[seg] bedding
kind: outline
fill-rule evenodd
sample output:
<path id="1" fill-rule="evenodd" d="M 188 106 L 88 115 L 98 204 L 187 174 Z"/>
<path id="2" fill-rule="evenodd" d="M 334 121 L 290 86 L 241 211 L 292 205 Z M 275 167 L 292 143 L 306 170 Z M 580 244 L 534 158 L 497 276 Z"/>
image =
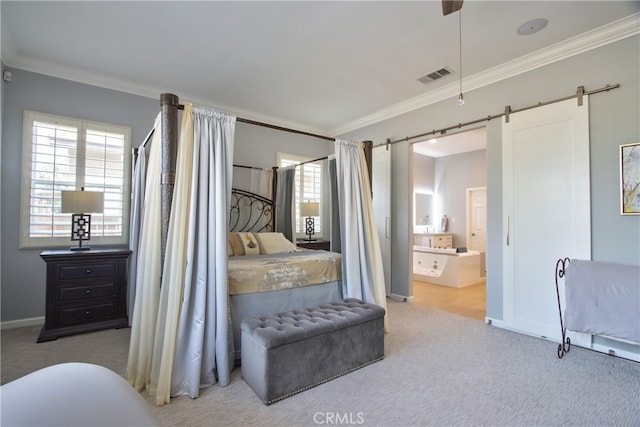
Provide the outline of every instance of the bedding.
<path id="1" fill-rule="evenodd" d="M 335 281 L 340 279 L 342 266 L 341 255 L 337 253 L 319 250 L 303 250 L 295 252 L 274 254 L 235 256 L 229 258 L 228 266 L 229 286 L 230 295 L 275 291 L 280 289 L 295 288 Z"/>
<path id="2" fill-rule="evenodd" d="M 279 232 L 230 232 L 228 242 L 228 256 L 237 256 L 267 254 L 289 253 L 296 252 L 299 248 L 293 243 L 285 238 L 283 234 Z"/>
<path id="3" fill-rule="evenodd" d="M 300 308 L 342 300 L 342 259 L 340 254 L 321 250 L 301 249 L 278 232 L 243 232 L 231 231 L 228 240 L 228 284 L 230 299 L 230 312 L 235 361 L 239 363 L 241 356 L 241 339 L 240 326 L 243 319 L 288 311 Z"/>

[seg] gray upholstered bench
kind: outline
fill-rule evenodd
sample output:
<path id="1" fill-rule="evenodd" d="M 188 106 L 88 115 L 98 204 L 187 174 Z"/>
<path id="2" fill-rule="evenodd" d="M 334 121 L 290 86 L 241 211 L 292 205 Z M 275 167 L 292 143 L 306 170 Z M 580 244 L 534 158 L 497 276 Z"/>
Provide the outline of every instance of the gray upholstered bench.
<path id="1" fill-rule="evenodd" d="M 381 359 L 384 355 L 384 319 L 385 310 L 381 307 L 354 299 L 345 300 L 293 311 L 244 320 L 241 326 L 241 363 L 242 377 L 263 401 L 267 405 L 345 374 Z"/>

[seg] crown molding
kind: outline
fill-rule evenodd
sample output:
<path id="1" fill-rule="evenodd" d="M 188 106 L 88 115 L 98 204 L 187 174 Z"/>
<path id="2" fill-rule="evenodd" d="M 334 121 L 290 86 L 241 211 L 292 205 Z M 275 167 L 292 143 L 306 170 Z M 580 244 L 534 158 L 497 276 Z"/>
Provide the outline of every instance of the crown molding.
<path id="1" fill-rule="evenodd" d="M 198 105 L 211 108 L 250 120 L 267 123 L 277 126 L 294 129 L 318 135 L 327 136 L 326 130 L 295 122 L 285 120 L 271 116 L 257 113 L 234 106 L 217 102 L 191 94 L 177 92 L 168 88 L 136 84 L 124 80 L 111 78 L 98 73 L 94 73 L 41 60 L 27 57 L 11 56 L 7 55 L 6 66 L 62 79 L 149 98 L 159 100 L 160 94 L 165 93 L 171 93 L 177 95 L 181 102 L 189 102 Z"/>
<path id="2" fill-rule="evenodd" d="M 640 33 L 640 12 L 614 22 L 547 47 L 465 78 L 465 93 L 527 72 L 541 67 L 615 42 L 636 35 Z M 329 133 L 333 135 L 341 135 L 436 103 L 453 97 L 457 97 L 459 93 L 459 84 L 455 82 L 442 87 L 398 103 L 374 113 L 332 129 Z"/>

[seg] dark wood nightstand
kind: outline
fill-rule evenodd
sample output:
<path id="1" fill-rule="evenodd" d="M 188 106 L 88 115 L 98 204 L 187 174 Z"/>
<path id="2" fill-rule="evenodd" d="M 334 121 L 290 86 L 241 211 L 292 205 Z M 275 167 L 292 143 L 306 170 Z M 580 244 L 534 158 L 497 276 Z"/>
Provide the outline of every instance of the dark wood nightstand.
<path id="1" fill-rule="evenodd" d="M 324 250 L 329 251 L 330 249 L 330 241 L 324 240 L 317 240 L 309 242 L 310 241 L 302 240 L 297 240 L 296 245 L 303 248 L 319 250 Z"/>
<path id="2" fill-rule="evenodd" d="M 126 305 L 128 261 L 131 251 L 124 249 L 93 249 L 85 251 L 53 250 L 44 251 L 40 255 L 47 264 L 45 324 L 37 340 L 39 342 L 54 340 L 62 336 L 111 328 L 120 328 L 128 326 Z"/>

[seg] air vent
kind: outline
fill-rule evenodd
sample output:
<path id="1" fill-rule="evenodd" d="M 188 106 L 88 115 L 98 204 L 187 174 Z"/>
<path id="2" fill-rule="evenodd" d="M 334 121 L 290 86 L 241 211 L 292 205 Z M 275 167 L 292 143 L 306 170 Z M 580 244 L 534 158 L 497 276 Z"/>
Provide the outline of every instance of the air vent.
<path id="1" fill-rule="evenodd" d="M 450 68 L 446 67 L 439 69 L 421 77 L 417 79 L 419 81 L 425 84 L 427 84 L 434 81 L 446 76 L 452 74 L 453 72 Z"/>

